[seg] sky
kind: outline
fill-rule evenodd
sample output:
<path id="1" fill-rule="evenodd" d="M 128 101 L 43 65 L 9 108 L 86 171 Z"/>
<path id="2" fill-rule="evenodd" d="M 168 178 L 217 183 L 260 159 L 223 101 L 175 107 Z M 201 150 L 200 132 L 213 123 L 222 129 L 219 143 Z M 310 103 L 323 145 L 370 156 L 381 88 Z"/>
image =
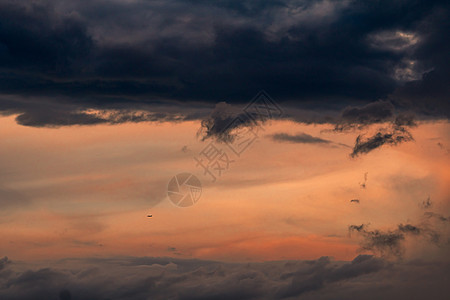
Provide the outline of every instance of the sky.
<path id="1" fill-rule="evenodd" d="M 0 0 L 0 299 L 398 299 L 447 299 L 450 292 L 450 125 L 449 4 L 445 1 L 324 1 L 290 0 L 281 1 L 123 0 L 60 1 L 46 0 L 20 1 Z"/>

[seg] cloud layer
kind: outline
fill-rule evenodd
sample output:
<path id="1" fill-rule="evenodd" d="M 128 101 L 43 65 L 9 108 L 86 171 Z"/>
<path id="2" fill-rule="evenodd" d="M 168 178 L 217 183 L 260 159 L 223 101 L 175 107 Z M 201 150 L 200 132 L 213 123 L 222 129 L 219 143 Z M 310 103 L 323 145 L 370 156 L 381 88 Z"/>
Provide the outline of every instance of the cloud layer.
<path id="1" fill-rule="evenodd" d="M 397 106 L 433 116 L 449 116 L 447 79 L 449 74 L 448 55 L 449 44 L 445 30 L 448 19 L 448 4 L 444 1 L 427 1 L 411 0 L 394 3 L 387 1 L 364 3 L 348 1 L 303 1 L 281 0 L 268 3 L 264 1 L 222 1 L 216 2 L 175 0 L 162 2 L 144 1 L 63 1 L 40 0 L 31 2 L 1 1 L 0 8 L 0 110 L 5 114 L 19 114 L 18 123 L 31 126 L 89 124 L 155 120 L 172 120 L 177 117 L 157 114 L 159 105 L 176 105 L 175 115 L 187 117 L 182 103 L 210 105 L 225 100 L 231 103 L 245 103 L 263 88 L 279 101 L 290 102 L 293 106 L 318 110 L 343 108 L 352 103 L 364 104 L 387 97 Z M 105 118 L 83 113 L 89 109 L 102 110 L 118 109 L 124 116 Z M 137 116 L 130 111 L 144 109 L 151 114 Z M 345 114 L 365 123 L 353 110 Z"/>
<path id="2" fill-rule="evenodd" d="M 449 265 L 433 263 L 393 263 L 368 255 L 360 255 L 350 262 L 334 261 L 327 257 L 308 261 L 285 261 L 244 264 L 235 264 L 197 260 L 184 260 L 172 258 L 132 257 L 105 259 L 71 259 L 51 262 L 49 266 L 29 265 L 12 261 L 5 257 L 0 260 L 0 296 L 4 299 L 16 300 L 37 299 L 61 300 L 94 299 L 235 299 L 318 299 L 399 299 L 424 298 L 445 299 L 450 291 L 445 279 L 448 275 Z"/>

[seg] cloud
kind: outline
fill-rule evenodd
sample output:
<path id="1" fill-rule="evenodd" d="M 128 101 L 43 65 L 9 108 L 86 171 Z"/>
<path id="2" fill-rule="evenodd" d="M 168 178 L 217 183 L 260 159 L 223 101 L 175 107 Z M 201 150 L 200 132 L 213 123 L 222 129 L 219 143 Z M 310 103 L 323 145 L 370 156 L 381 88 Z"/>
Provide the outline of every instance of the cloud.
<path id="1" fill-rule="evenodd" d="M 428 242 L 439 247 L 447 247 L 450 241 L 445 241 L 445 236 L 448 240 L 450 234 L 445 227 L 440 224 L 427 222 L 426 220 L 420 223 L 420 225 L 404 224 L 400 223 L 396 229 L 384 230 L 375 229 L 370 231 L 368 224 L 355 225 L 351 225 L 348 227 L 349 233 L 356 232 L 363 237 L 361 244 L 361 250 L 367 250 L 387 258 L 392 257 L 401 258 L 405 251 L 405 243 L 408 237 L 424 238 Z M 427 218 L 436 218 L 444 222 L 450 220 L 432 212 L 427 212 L 423 215 Z"/>
<path id="2" fill-rule="evenodd" d="M 446 221 L 450 222 L 450 217 L 445 217 L 437 213 L 431 212 L 425 212 L 424 215 L 428 218 L 435 218 L 443 222 L 448 222 Z"/>
<path id="3" fill-rule="evenodd" d="M 399 114 L 394 120 L 390 126 L 386 128 L 380 128 L 377 133 L 367 138 L 363 135 L 359 135 L 356 139 L 354 147 L 352 153 L 349 155 L 352 157 L 356 157 L 362 154 L 366 154 L 384 145 L 389 145 L 394 146 L 406 142 L 410 141 L 414 141 L 412 134 L 408 131 L 407 127 L 412 127 L 416 126 L 416 124 L 411 116 L 402 114 Z"/>
<path id="4" fill-rule="evenodd" d="M 300 133 L 293 135 L 292 135 L 285 133 L 276 133 L 271 136 L 271 137 L 274 141 L 283 142 L 297 143 L 314 144 L 328 144 L 332 143 L 331 141 L 327 140 L 317 137 L 315 137 L 305 133 Z"/>
<path id="5" fill-rule="evenodd" d="M 423 201 L 422 202 L 420 205 L 423 209 L 427 209 L 432 207 L 433 205 L 432 200 L 431 202 L 431 198 L 429 195 L 426 200 L 425 202 L 425 200 Z"/>
<path id="6" fill-rule="evenodd" d="M 441 35 L 445 32 L 450 24 L 448 16 L 450 10 L 448 4 L 440 9 L 436 9 L 421 21 L 417 31 L 420 40 L 414 52 L 414 64 L 426 70 L 418 79 L 407 82 L 396 89 L 389 97 L 397 106 L 404 107 L 417 113 L 432 116 L 439 116 L 445 118 L 449 118 L 450 114 L 450 103 L 447 98 L 450 93 L 450 88 L 448 84 L 448 79 L 450 75 L 450 64 L 448 58 L 448 54 L 450 50 L 450 42 L 442 40 Z M 432 55 L 427 51 L 434 49 Z"/>
<path id="7" fill-rule="evenodd" d="M 355 231 L 360 232 L 364 230 L 368 225 L 362 224 L 360 225 L 350 225 L 349 228 L 350 233 L 351 231 Z"/>
<path id="8" fill-rule="evenodd" d="M 285 0 L 275 1 L 221 1 L 217 2 L 176 0 L 167 2 L 129 1 L 124 2 L 97 0 L 86 2 L 38 0 L 31 3 L 22 1 L 2 1 L 0 5 L 0 87 L 0 112 L 19 114 L 18 123 L 31 126 L 60 126 L 157 120 L 174 121 L 174 115 L 160 116 L 155 113 L 160 105 L 174 106 L 178 116 L 191 106 L 204 108 L 221 101 L 235 104 L 246 102 L 260 90 L 265 88 L 276 100 L 298 108 L 319 111 L 329 110 L 338 111 L 348 106 L 365 104 L 381 99 L 389 99 L 394 105 L 432 116 L 448 116 L 448 61 L 447 56 L 449 44 L 445 29 L 448 22 L 448 6 L 445 2 L 408 0 L 401 3 L 383 1 L 378 4 L 329 1 L 318 2 Z M 84 113 L 92 109 L 103 111 L 124 110 L 123 116 L 106 117 Z M 345 115 L 346 119 L 363 123 L 366 112 L 347 109 Z M 383 119 L 389 112 L 389 105 L 376 102 L 371 107 Z M 143 108 L 148 114 L 136 115 Z M 404 82 L 408 77 L 420 79 Z M 193 113 L 190 118 L 203 118 Z M 399 78 L 398 74 L 409 75 Z"/>
<path id="9" fill-rule="evenodd" d="M 361 107 L 355 107 L 351 106 L 346 108 L 342 111 L 341 117 L 341 121 L 336 125 L 335 130 L 338 131 L 342 131 L 347 130 L 351 128 L 356 128 L 361 129 L 369 125 L 377 123 L 382 123 L 390 120 L 394 117 L 395 113 L 395 108 L 390 101 L 376 101 Z"/>
<path id="10" fill-rule="evenodd" d="M 366 230 L 364 225 L 357 226 L 355 225 L 349 225 L 349 231 L 355 230 L 363 235 L 364 239 L 361 245 L 362 250 L 368 250 L 373 251 L 382 255 L 383 256 L 388 256 L 393 255 L 397 257 L 401 256 L 403 251 L 402 246 L 402 242 L 405 238 L 404 234 L 398 231 L 389 231 L 385 232 L 377 230 L 369 231 L 371 230 Z"/>
<path id="11" fill-rule="evenodd" d="M 398 229 L 400 232 L 416 234 L 420 234 L 421 233 L 421 229 L 417 227 L 410 224 L 404 224 L 406 225 L 400 224 L 398 225 Z"/>
<path id="12" fill-rule="evenodd" d="M 247 127 L 253 127 L 262 125 L 260 121 L 255 123 L 255 120 L 250 118 L 245 112 L 237 110 L 238 109 L 224 102 L 219 102 L 208 117 L 201 121 L 201 127 L 196 135 L 200 137 L 202 141 L 212 138 L 220 142 L 232 142 L 236 136 L 236 130 Z"/>
<path id="13" fill-rule="evenodd" d="M 284 143 L 282 142 L 301 144 L 312 144 L 328 146 L 333 147 L 340 146 L 350 148 L 352 147 L 342 143 L 337 143 L 330 140 L 322 139 L 323 138 L 313 136 L 303 132 L 295 134 L 281 133 L 276 133 L 269 136 L 272 140 L 277 142 Z"/>
<path id="14" fill-rule="evenodd" d="M 21 193 L 11 189 L 1 188 L 0 186 L 0 210 L 4 212 L 8 209 L 9 209 L 26 206 L 30 203 L 30 198 L 25 195 Z M 1 211 L 0 214 L 1 216 Z"/>
<path id="15" fill-rule="evenodd" d="M 0 271 L 6 267 L 7 265 L 11 263 L 11 261 L 7 258 L 9 257 L 4 256 L 6 257 L 1 258 L 0 261 Z"/>
<path id="16" fill-rule="evenodd" d="M 177 122 L 201 118 L 207 115 L 209 109 L 206 107 L 200 107 L 193 105 L 188 106 L 180 104 L 171 106 L 164 104 L 155 104 L 151 106 L 147 104 L 137 103 L 128 105 L 122 104 L 114 104 L 105 109 L 102 105 L 83 103 L 52 103 L 56 100 L 51 97 L 15 97 L 0 95 L 0 113 L 3 115 L 17 115 L 16 120 L 18 124 L 26 126 L 41 127 L 56 127 L 78 125 L 115 124 L 130 122 Z M 71 102 L 71 100 L 63 97 L 58 99 Z"/>
<path id="17" fill-rule="evenodd" d="M 60 126 L 77 125 L 113 124 L 116 124 L 130 122 L 134 123 L 141 122 L 164 122 L 171 121 L 173 122 L 185 120 L 187 117 L 167 114 L 165 113 L 154 113 L 142 111 L 128 111 L 123 110 L 119 111 L 110 110 L 96 111 L 63 111 L 52 110 L 39 113 L 34 112 L 32 113 L 23 113 L 16 118 L 17 123 L 28 126 L 38 127 L 49 126 L 56 127 Z"/>
<path id="18" fill-rule="evenodd" d="M 59 294 L 59 299 L 62 300 L 70 300 L 72 299 L 70 291 L 66 289 L 62 290 L 61 290 Z"/>
<path id="19" fill-rule="evenodd" d="M 402 112 L 398 113 L 393 104 L 389 101 L 377 101 L 366 105 L 357 107 L 353 106 L 349 106 L 342 111 L 341 115 L 337 120 L 333 132 L 342 132 L 358 130 L 364 132 L 358 135 L 350 157 L 356 157 L 362 154 L 366 154 L 384 145 L 389 145 L 393 146 L 404 142 L 415 141 L 412 135 L 407 129 L 417 126 L 414 114 Z M 383 126 L 379 128 L 367 138 L 369 131 L 372 127 L 379 125 Z"/>
<path id="20" fill-rule="evenodd" d="M 435 299 L 445 299 L 449 289 L 444 276 L 448 271 L 449 263 L 440 263 L 388 262 L 370 255 L 359 255 L 349 262 L 335 261 L 327 257 L 306 261 L 286 261 L 251 263 L 229 263 L 198 260 L 186 260 L 173 258 L 131 257 L 101 259 L 97 258 L 71 259 L 49 262 L 53 267 L 49 267 L 42 263 L 35 263 L 31 266 L 23 262 L 11 262 L 0 273 L 0 298 L 13 300 L 40 299 L 127 299 L 231 299 L 287 299 L 291 297 L 310 299 L 346 299 L 361 298 L 365 295 L 369 295 L 369 299 L 398 299 L 399 294 L 406 298 L 431 296 Z"/>
<path id="21" fill-rule="evenodd" d="M 364 136 L 360 135 L 356 139 L 353 151 L 350 155 L 351 157 L 355 157 L 361 154 L 366 154 L 384 145 L 397 145 L 404 142 L 413 141 L 413 137 L 407 132 L 399 131 L 396 130 L 387 132 L 383 130 L 368 138 L 364 138 Z"/>
<path id="22" fill-rule="evenodd" d="M 336 268 L 331 267 L 327 267 L 330 263 L 329 257 L 323 257 L 313 262 L 310 269 L 298 271 L 292 274 L 292 280 L 290 284 L 281 288 L 277 294 L 281 298 L 295 297 L 307 293 L 323 289 L 327 285 L 337 282 L 346 280 L 379 271 L 384 268 L 384 262 L 370 255 L 360 255 L 354 259 L 351 263 L 345 264 Z"/>

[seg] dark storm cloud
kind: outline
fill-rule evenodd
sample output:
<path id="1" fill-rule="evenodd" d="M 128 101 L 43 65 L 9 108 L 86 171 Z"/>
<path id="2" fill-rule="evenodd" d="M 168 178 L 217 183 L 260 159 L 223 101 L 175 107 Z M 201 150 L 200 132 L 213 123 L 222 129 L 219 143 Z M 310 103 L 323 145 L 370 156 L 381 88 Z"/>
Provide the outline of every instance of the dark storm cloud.
<path id="1" fill-rule="evenodd" d="M 135 108 L 153 111 L 155 105 L 167 103 L 177 106 L 179 115 L 186 107 L 182 103 L 210 105 L 225 100 L 230 103 L 244 103 L 264 88 L 279 101 L 312 110 L 339 110 L 351 104 L 361 104 L 388 98 L 396 105 L 430 115 L 448 115 L 448 41 L 446 31 L 448 20 L 448 4 L 443 1 L 427 1 L 411 0 L 399 2 L 381 1 L 375 3 L 336 1 L 180 1 L 63 1 L 40 0 L 32 2 L 14 1 L 1 1 L 0 9 L 0 94 L 4 95 L 0 102 L 10 101 L 8 109 L 0 104 L 0 110 L 26 115 L 17 120 L 23 124 L 33 126 L 57 125 L 110 123 L 79 112 L 88 109 L 108 110 L 115 107 L 125 111 L 125 117 L 115 117 L 111 122 L 145 121 L 150 118 L 127 116 Z M 368 122 L 355 114 L 366 112 L 346 111 L 345 116 L 355 121 Z M 50 118 L 65 111 L 67 121 Z M 33 101 L 23 103 L 16 99 L 34 96 Z M 49 108 L 47 116 L 38 108 L 42 106 Z"/>
<path id="2" fill-rule="evenodd" d="M 157 121 L 161 122 L 166 121 L 180 121 L 188 119 L 186 116 L 180 115 L 173 115 L 165 113 L 137 112 L 139 111 L 128 111 L 124 109 L 117 111 L 106 110 L 102 111 L 68 111 L 53 109 L 39 111 L 35 110 L 31 112 L 23 113 L 16 118 L 17 123 L 22 125 L 39 127 L 48 126 L 54 126 L 81 125 L 110 124 L 117 124 L 127 122 L 142 122 Z"/>
<path id="3" fill-rule="evenodd" d="M 417 34 L 421 37 L 421 41 L 414 55 L 418 62 L 423 68 L 429 70 L 419 79 L 408 82 L 398 88 L 390 97 L 396 105 L 403 106 L 426 115 L 450 117 L 450 86 L 448 83 L 450 76 L 450 62 L 448 54 L 450 51 L 450 42 L 442 36 L 449 35 L 450 18 L 448 17 L 449 9 L 447 4 L 446 9 L 435 9 L 427 16 L 420 21 L 420 24 L 417 28 Z M 432 48 L 433 52 L 429 52 Z"/>
<path id="4" fill-rule="evenodd" d="M 399 293 L 405 298 L 417 297 L 422 298 L 445 299 L 449 290 L 445 274 L 448 274 L 448 263 L 422 263 L 401 262 L 393 263 L 368 255 L 360 255 L 350 262 L 334 261 L 327 257 L 306 261 L 287 261 L 252 263 L 228 263 L 170 258 L 132 257 L 105 259 L 92 258 L 51 262 L 51 268 L 34 264 L 33 268 L 22 262 L 10 262 L 5 269 L 0 270 L 0 298 L 15 300 L 40 299 L 137 299 L 177 299 L 181 300 L 194 299 L 288 299 L 292 297 L 306 299 L 398 299 Z"/>
<path id="5" fill-rule="evenodd" d="M 115 103 L 110 105 L 106 109 L 101 105 L 93 103 L 89 106 L 81 103 L 70 103 L 70 99 L 64 98 L 59 98 L 63 103 L 55 103 L 53 98 L 19 97 L 8 97 L 0 95 L 0 115 L 8 115 L 19 114 L 16 118 L 17 123 L 25 126 L 44 127 L 56 127 L 74 125 L 117 124 L 127 122 L 175 122 L 196 119 L 204 117 L 208 114 L 208 108 L 204 106 L 200 107 L 197 105 L 181 105 L 176 106 L 169 103 L 163 105 L 159 103 L 152 105 L 138 103 L 130 104 L 131 108 L 123 103 Z"/>
<path id="6" fill-rule="evenodd" d="M 348 107 L 343 110 L 340 122 L 336 125 L 335 130 L 338 131 L 343 131 L 352 128 L 358 128 L 360 129 L 368 125 L 390 121 L 394 117 L 395 113 L 395 108 L 391 102 L 387 101 L 377 101 L 361 107 Z"/>

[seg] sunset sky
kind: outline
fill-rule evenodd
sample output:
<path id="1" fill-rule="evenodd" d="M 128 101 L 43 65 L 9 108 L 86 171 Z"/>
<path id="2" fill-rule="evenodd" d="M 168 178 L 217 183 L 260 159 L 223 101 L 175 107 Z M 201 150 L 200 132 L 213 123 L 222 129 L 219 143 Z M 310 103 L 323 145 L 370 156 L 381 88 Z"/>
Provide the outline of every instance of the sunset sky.
<path id="1" fill-rule="evenodd" d="M 184 1 L 104 0 L 78 1 L 0 1 L 0 299 L 436 299 L 448 299 L 450 275 L 450 80 L 449 5 L 444 1 Z M 182 173 L 191 174 L 201 182 L 201 192 L 195 204 L 181 207 L 172 202 L 169 182 Z M 230 163 L 213 179 L 198 162 L 209 147 L 220 150 Z M 231 148 L 247 141 L 247 146 L 237 155 Z M 179 192 L 193 195 L 189 186 Z"/>

